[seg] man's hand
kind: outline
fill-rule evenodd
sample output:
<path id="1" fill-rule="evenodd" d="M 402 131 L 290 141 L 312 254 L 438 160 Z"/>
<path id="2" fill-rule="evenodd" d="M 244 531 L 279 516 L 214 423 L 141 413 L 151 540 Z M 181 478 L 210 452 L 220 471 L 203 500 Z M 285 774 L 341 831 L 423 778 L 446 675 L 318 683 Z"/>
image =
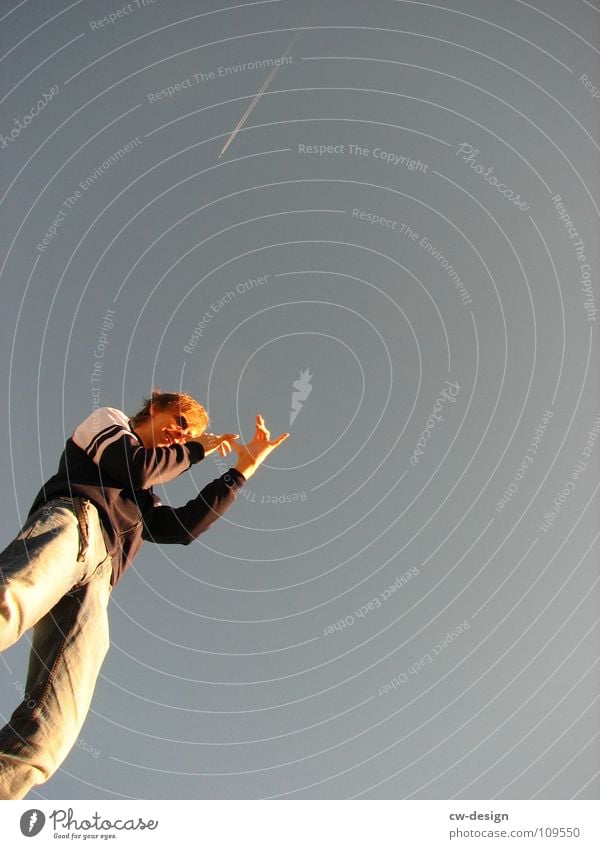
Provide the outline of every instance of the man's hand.
<path id="1" fill-rule="evenodd" d="M 231 444 L 234 440 L 239 438 L 239 434 L 228 434 L 218 435 L 210 433 L 206 433 L 194 440 L 202 445 L 204 449 L 204 455 L 206 456 L 216 450 L 224 457 L 233 449 Z"/>
<path id="2" fill-rule="evenodd" d="M 245 444 L 233 443 L 233 447 L 238 455 L 238 460 L 235 465 L 235 469 L 241 473 L 247 481 L 272 451 L 288 438 L 289 433 L 283 433 L 276 439 L 271 441 L 269 432 L 261 415 L 256 416 L 256 429 L 253 439 Z"/>

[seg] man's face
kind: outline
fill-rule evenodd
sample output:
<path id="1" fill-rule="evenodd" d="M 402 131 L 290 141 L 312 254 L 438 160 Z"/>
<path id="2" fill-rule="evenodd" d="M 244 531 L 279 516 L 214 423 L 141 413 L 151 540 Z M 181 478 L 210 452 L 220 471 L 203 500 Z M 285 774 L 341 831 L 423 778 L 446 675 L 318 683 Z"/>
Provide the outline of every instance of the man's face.
<path id="1" fill-rule="evenodd" d="M 182 444 L 201 435 L 190 426 L 181 412 L 168 410 L 160 410 L 151 408 L 149 426 L 141 436 L 144 446 L 148 448 L 164 447 L 174 444 Z"/>

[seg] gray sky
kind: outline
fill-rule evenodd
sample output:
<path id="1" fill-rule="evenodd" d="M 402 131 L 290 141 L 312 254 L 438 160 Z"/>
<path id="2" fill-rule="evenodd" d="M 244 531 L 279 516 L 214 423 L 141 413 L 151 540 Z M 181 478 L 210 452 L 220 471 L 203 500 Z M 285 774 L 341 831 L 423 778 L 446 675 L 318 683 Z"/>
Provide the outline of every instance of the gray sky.
<path id="1" fill-rule="evenodd" d="M 152 386 L 190 392 L 208 405 L 212 430 L 251 433 L 256 412 L 263 413 L 274 434 L 290 429 L 293 435 L 250 482 L 224 519 L 191 547 L 146 546 L 111 597 L 111 646 L 81 738 L 57 775 L 30 798 L 505 798 L 598 798 L 598 458 L 599 402 L 597 317 L 599 112 L 598 11 L 585 2 L 509 3 L 326 2 L 279 0 L 230 4 L 185 0 L 115 7 L 95 0 L 71 4 L 28 0 L 2 20 L 1 227 L 3 432 L 2 537 L 9 544 L 41 483 L 55 472 L 65 440 L 96 403 L 135 412 Z M 0 713 L 5 721 L 17 703 L 28 654 L 27 636 L 0 659 Z M 158 494 L 176 506 L 188 499 L 222 470 L 212 456 Z M 278 70 L 224 155 L 218 154 L 275 66 Z"/>

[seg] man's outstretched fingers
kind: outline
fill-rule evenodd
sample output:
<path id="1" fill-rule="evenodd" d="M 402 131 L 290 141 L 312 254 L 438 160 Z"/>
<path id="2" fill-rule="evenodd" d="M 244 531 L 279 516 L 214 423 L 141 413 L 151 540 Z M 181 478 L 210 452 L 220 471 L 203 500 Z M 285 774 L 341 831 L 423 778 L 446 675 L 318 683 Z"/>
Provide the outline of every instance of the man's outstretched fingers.
<path id="1" fill-rule="evenodd" d="M 224 457 L 231 452 L 232 448 L 231 443 L 235 440 L 239 438 L 239 434 L 224 434 L 219 437 L 219 443 L 217 449 L 220 454 Z"/>
<path id="2" fill-rule="evenodd" d="M 240 437 L 238 434 L 230 433 L 221 435 L 209 433 L 205 433 L 197 439 L 202 445 L 205 452 L 205 456 L 216 450 L 223 456 L 231 451 L 231 443 Z"/>
<path id="3" fill-rule="evenodd" d="M 270 433 L 265 424 L 264 419 L 259 413 L 256 419 L 256 424 L 257 436 L 262 439 L 264 437 L 268 441 L 270 437 Z"/>
<path id="4" fill-rule="evenodd" d="M 263 417 L 259 413 L 256 417 L 256 428 L 255 433 L 251 441 L 245 444 L 234 443 L 234 447 L 238 455 L 238 459 L 235 468 L 247 479 L 253 475 L 257 469 L 265 460 L 290 434 L 286 432 L 281 434 L 277 439 L 270 441 L 270 434 L 265 425 Z"/>
<path id="5" fill-rule="evenodd" d="M 240 435 L 235 433 L 229 433 L 227 434 L 221 435 L 219 438 L 221 442 L 230 442 L 235 440 L 239 438 Z"/>

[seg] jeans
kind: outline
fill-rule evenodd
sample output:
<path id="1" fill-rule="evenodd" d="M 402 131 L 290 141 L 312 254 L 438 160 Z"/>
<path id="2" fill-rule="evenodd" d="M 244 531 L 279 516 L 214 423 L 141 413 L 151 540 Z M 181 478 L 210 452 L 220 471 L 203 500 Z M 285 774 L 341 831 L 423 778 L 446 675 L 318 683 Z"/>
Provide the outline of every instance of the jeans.
<path id="1" fill-rule="evenodd" d="M 31 515 L 19 534 L 0 555 L 0 652 L 12 644 L 29 628 L 33 628 L 28 670 L 23 700 L 0 732 L 0 799 L 22 799 L 34 785 L 42 784 L 56 771 L 76 741 L 88 711 L 99 672 L 109 646 L 107 609 L 111 590 L 111 560 L 106 550 L 97 510 L 91 502 L 80 498 L 58 498 L 48 502 Z"/>

